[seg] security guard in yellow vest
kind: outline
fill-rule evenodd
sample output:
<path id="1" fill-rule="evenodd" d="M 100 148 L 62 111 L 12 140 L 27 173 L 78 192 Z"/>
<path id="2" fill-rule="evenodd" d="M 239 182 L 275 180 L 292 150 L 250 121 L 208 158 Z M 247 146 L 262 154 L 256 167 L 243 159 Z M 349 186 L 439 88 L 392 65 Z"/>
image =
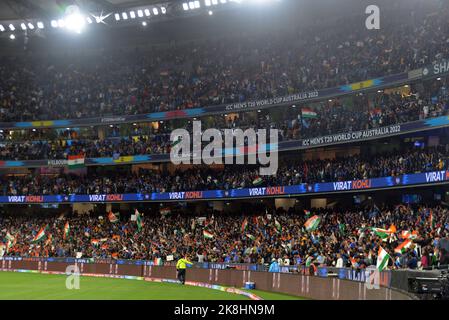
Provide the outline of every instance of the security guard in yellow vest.
<path id="1" fill-rule="evenodd" d="M 176 265 L 177 273 L 178 280 L 183 284 L 185 284 L 186 270 L 188 264 L 190 265 L 193 263 L 188 260 L 188 256 L 186 255 L 185 257 L 178 260 Z"/>

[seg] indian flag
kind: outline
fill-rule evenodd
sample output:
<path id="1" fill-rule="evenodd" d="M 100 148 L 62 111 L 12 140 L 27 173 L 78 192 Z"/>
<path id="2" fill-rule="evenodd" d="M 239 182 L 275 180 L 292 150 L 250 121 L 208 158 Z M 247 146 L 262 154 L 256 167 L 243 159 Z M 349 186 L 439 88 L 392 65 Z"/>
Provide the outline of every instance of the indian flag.
<path id="1" fill-rule="evenodd" d="M 304 212 L 306 216 L 310 216 L 311 212 L 308 210 L 304 210 Z"/>
<path id="2" fill-rule="evenodd" d="M 407 249 L 411 246 L 412 242 L 410 239 L 406 239 L 406 240 L 402 242 L 399 246 L 394 249 L 395 254 L 396 253 L 400 253 L 401 254 L 405 253 Z"/>
<path id="3" fill-rule="evenodd" d="M 108 218 L 111 223 L 119 222 L 118 221 L 118 219 L 116 215 L 111 211 L 110 211 L 108 215 Z"/>
<path id="4" fill-rule="evenodd" d="M 85 167 L 84 160 L 85 162 L 85 158 L 84 155 L 69 155 L 68 158 L 68 168 L 71 169 L 76 169 Z"/>
<path id="5" fill-rule="evenodd" d="M 393 232 L 390 230 L 380 228 L 376 228 L 374 227 L 370 229 L 379 237 L 383 239 L 385 239 L 389 237 Z"/>
<path id="6" fill-rule="evenodd" d="M 68 237 L 70 231 L 70 227 L 68 222 L 66 222 L 64 228 L 64 232 L 63 237 L 65 240 L 67 236 Z"/>
<path id="7" fill-rule="evenodd" d="M 140 212 L 136 209 L 135 208 L 136 222 L 139 233 L 142 229 L 143 225 Z"/>
<path id="8" fill-rule="evenodd" d="M 411 231 L 413 232 L 406 230 L 405 230 L 401 232 L 401 237 L 404 239 L 416 239 L 418 235 L 417 231 Z"/>
<path id="9" fill-rule="evenodd" d="M 281 233 L 282 228 L 281 224 L 278 222 L 276 218 L 275 219 L 275 226 L 279 233 L 280 231 Z"/>
<path id="10" fill-rule="evenodd" d="M 203 234 L 204 238 L 208 239 L 212 239 L 214 237 L 213 234 L 205 230 L 203 230 Z"/>
<path id="11" fill-rule="evenodd" d="M 241 229 L 242 233 L 244 232 L 248 224 L 248 221 L 246 217 L 242 223 Z"/>
<path id="12" fill-rule="evenodd" d="M 8 232 L 7 231 L 6 238 L 8 241 L 14 241 L 15 237 L 13 236 Z"/>
<path id="13" fill-rule="evenodd" d="M 253 185 L 256 186 L 261 185 L 263 183 L 263 179 L 261 177 L 257 177 L 257 178 L 253 180 Z"/>
<path id="14" fill-rule="evenodd" d="M 306 221 L 304 225 L 307 231 L 312 231 L 318 228 L 319 224 L 321 220 L 321 219 L 318 215 L 314 215 Z"/>
<path id="15" fill-rule="evenodd" d="M 92 239 L 91 242 L 91 244 L 96 246 L 99 245 L 99 240 L 97 239 Z"/>
<path id="16" fill-rule="evenodd" d="M 254 241 L 256 238 L 256 237 L 250 234 L 246 234 L 246 236 L 250 239 Z"/>
<path id="17" fill-rule="evenodd" d="M 32 242 L 37 242 L 41 240 L 45 237 L 45 228 L 47 227 L 42 227 L 40 230 L 33 239 Z"/>
<path id="18" fill-rule="evenodd" d="M 390 255 L 381 247 L 379 247 L 377 261 L 376 267 L 378 270 L 379 271 L 383 271 L 388 265 L 388 260 L 390 259 Z"/>
<path id="19" fill-rule="evenodd" d="M 302 108 L 301 113 L 303 118 L 315 118 L 317 117 L 317 113 L 311 109 L 309 108 Z"/>

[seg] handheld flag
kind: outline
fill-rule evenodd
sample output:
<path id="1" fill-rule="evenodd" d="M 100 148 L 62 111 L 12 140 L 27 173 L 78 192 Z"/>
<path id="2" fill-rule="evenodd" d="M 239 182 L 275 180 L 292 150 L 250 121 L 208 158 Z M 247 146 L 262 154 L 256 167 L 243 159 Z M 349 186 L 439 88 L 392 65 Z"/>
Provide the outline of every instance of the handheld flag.
<path id="1" fill-rule="evenodd" d="M 42 227 L 40 230 L 33 239 L 32 242 L 37 242 L 41 240 L 45 237 L 45 231 L 46 227 Z"/>
<path id="2" fill-rule="evenodd" d="M 204 238 L 208 239 L 212 239 L 214 237 L 213 234 L 205 230 L 203 230 L 203 234 Z"/>
<path id="3" fill-rule="evenodd" d="M 115 223 L 119 221 L 119 220 L 115 214 L 111 211 L 110 211 L 108 215 L 108 218 L 111 223 Z"/>
<path id="4" fill-rule="evenodd" d="M 388 265 L 388 260 L 390 259 L 390 255 L 381 247 L 379 247 L 377 261 L 376 267 L 378 270 L 379 271 L 383 271 Z"/>
<path id="5" fill-rule="evenodd" d="M 321 219 L 318 215 L 314 215 L 306 221 L 304 225 L 307 231 L 312 231 L 318 228 L 319 225 L 321 221 Z"/>
<path id="6" fill-rule="evenodd" d="M 63 240 L 64 239 L 66 239 L 68 237 L 70 230 L 69 222 L 66 222 L 64 228 Z"/>

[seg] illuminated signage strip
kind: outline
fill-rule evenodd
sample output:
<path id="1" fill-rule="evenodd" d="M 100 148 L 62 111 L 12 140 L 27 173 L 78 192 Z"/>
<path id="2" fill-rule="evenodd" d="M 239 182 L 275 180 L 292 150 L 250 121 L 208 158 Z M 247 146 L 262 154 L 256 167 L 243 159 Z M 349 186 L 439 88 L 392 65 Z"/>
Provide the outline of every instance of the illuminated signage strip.
<path id="1" fill-rule="evenodd" d="M 395 177 L 384 177 L 360 180 L 295 185 L 287 186 L 259 187 L 239 189 L 223 190 L 189 191 L 172 192 L 140 194 L 106 194 L 84 195 L 51 195 L 29 196 L 22 195 L 18 196 L 0 196 L 0 203 L 19 204 L 28 203 L 85 203 L 130 202 L 161 201 L 180 201 L 203 200 L 231 199 L 246 198 L 281 197 L 321 193 L 350 192 L 355 192 L 365 190 L 417 185 L 430 185 L 438 183 L 447 183 L 449 180 L 449 171 L 448 170 L 437 171 L 413 174 L 407 174 Z"/>
<path id="2" fill-rule="evenodd" d="M 20 122 L 0 122 L 0 129 L 15 129 L 75 127 L 131 123 L 138 122 L 147 122 L 185 118 L 190 118 L 209 115 L 222 114 L 229 112 L 243 112 L 280 106 L 285 106 L 307 102 L 331 98 L 363 91 L 384 88 L 389 86 L 403 84 L 418 78 L 410 77 L 410 72 L 401 73 L 363 81 L 337 87 L 304 92 L 293 94 L 287 96 L 271 98 L 242 102 L 188 109 L 152 113 L 135 115 L 111 116 L 100 117 L 62 120 L 51 120 Z"/>

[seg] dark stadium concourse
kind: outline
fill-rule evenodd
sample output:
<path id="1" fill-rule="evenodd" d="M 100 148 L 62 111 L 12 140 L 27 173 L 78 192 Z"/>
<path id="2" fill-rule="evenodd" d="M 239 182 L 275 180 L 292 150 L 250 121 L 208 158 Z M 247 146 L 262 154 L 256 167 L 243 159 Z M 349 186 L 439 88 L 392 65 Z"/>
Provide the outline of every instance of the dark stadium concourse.
<path id="1" fill-rule="evenodd" d="M 137 298 L 182 300 L 218 298 L 271 299 L 382 300 L 449 299 L 449 146 L 449 0 L 300 0 L 0 0 L 0 299 L 126 299 Z M 75 281 L 70 285 L 57 282 L 67 276 Z M 80 274 L 82 286 L 72 291 Z"/>

